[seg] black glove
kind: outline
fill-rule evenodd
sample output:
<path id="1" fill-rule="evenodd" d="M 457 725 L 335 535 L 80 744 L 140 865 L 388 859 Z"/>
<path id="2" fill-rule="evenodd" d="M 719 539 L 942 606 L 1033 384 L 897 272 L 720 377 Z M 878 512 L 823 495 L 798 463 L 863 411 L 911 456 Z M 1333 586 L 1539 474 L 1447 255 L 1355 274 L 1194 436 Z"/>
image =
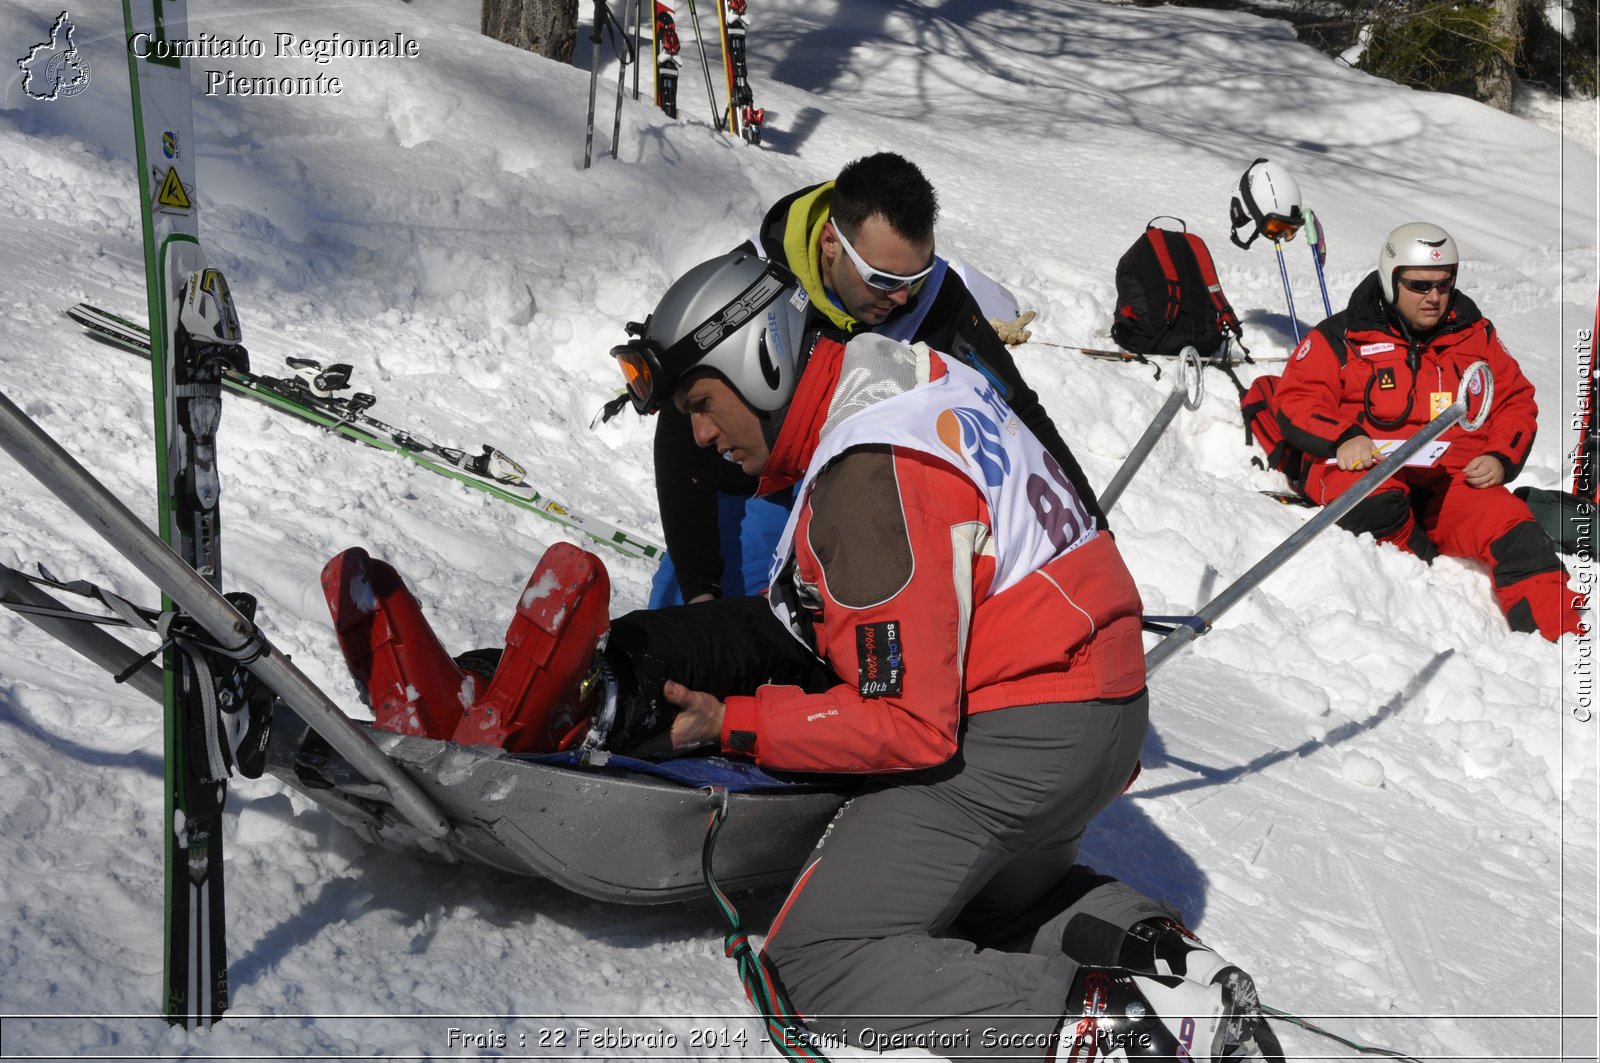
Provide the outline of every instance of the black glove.
<path id="1" fill-rule="evenodd" d="M 662 688 L 668 679 L 722 699 L 735 694 L 751 694 L 759 685 L 774 684 L 797 685 L 810 692 L 824 691 L 840 683 L 832 671 L 784 628 L 761 597 L 741 597 L 631 613 L 613 620 L 603 657 L 616 683 L 616 713 L 603 741 L 605 749 L 623 753 L 668 730 L 677 710 L 665 699 Z"/>

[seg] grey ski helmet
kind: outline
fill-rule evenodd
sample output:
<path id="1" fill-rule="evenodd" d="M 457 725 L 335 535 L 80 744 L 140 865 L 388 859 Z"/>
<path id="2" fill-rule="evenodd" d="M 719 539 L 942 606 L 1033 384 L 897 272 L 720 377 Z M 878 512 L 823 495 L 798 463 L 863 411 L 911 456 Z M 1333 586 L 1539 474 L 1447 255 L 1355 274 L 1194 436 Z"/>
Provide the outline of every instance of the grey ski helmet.
<path id="1" fill-rule="evenodd" d="M 1283 165 L 1258 157 L 1241 177 L 1238 192 L 1231 202 L 1230 215 L 1232 226 L 1231 239 L 1238 247 L 1247 248 L 1259 237 L 1265 235 L 1275 240 L 1289 238 L 1305 224 L 1298 184 Z"/>
<path id="2" fill-rule="evenodd" d="M 1448 268 L 1453 272 L 1459 267 L 1459 252 L 1456 244 L 1448 232 L 1433 223 L 1413 222 L 1399 226 L 1390 233 L 1381 249 L 1378 261 L 1378 273 L 1384 301 L 1392 307 L 1395 303 L 1395 273 L 1401 269 L 1412 267 Z"/>
<path id="3" fill-rule="evenodd" d="M 668 289 L 644 324 L 628 326 L 635 338 L 611 351 L 626 374 L 632 404 L 641 414 L 658 411 L 691 370 L 702 367 L 719 372 L 752 408 L 769 413 L 784 409 L 792 399 L 801 369 L 808 299 L 803 287 L 786 266 L 737 250 L 692 267 Z"/>

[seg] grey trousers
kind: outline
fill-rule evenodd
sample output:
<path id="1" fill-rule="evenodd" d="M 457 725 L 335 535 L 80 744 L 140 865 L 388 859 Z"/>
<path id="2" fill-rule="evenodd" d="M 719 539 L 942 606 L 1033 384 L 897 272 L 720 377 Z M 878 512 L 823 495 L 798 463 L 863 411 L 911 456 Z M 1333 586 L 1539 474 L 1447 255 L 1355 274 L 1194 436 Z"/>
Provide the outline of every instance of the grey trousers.
<path id="1" fill-rule="evenodd" d="M 1148 695 L 1123 702 L 1056 703 L 994 710 L 969 717 L 958 757 L 935 769 L 886 777 L 844 806 L 805 865 L 769 933 L 763 954 L 822 1049 L 845 1044 L 878 1050 L 918 1047 L 956 1060 L 994 1056 L 1048 1060 L 1079 964 L 1114 965 L 1126 930 L 1140 920 L 1177 914 L 1120 883 L 1073 864 L 1085 826 L 1122 792 L 1136 764 L 1148 724 Z"/>

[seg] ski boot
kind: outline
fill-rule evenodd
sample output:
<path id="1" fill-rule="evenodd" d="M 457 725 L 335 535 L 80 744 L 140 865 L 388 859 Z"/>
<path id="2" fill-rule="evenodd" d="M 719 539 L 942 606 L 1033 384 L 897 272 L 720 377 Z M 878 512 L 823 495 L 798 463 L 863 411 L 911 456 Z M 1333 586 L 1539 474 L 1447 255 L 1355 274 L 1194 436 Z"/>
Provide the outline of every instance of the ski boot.
<path id="1" fill-rule="evenodd" d="M 462 714 L 450 737 L 462 744 L 499 746 L 513 752 L 551 752 L 567 748 L 584 735 L 589 723 L 585 679 L 595 668 L 597 644 L 609 627 L 609 576 L 602 562 L 594 555 L 564 542 L 548 548 L 528 581 L 506 635 L 506 647 L 493 667 L 492 678 Z"/>
<path id="2" fill-rule="evenodd" d="M 1248 1059 L 1284 1063 L 1281 1046 L 1264 1020 L 1252 1024 L 1244 1041 L 1230 1039 L 1238 1011 L 1231 992 L 1221 980 L 1202 983 L 1174 975 L 1137 973 L 1123 968 L 1082 967 L 1070 990 L 1054 1057 L 1058 1061 L 1163 1059 L 1192 1060 L 1196 1063 L 1231 1063 Z"/>
<path id="3" fill-rule="evenodd" d="M 419 604 L 392 566 L 370 557 L 364 549 L 354 547 L 332 558 L 322 570 L 321 580 L 339 643 L 352 674 L 366 689 L 377 727 L 384 730 L 437 739 L 452 738 L 465 710 L 477 697 L 482 678 L 458 668 L 429 626 Z"/>
<path id="4" fill-rule="evenodd" d="M 1057 1061 L 1130 1060 L 1142 1058 L 1191 1059 L 1199 1063 L 1218 1063 L 1226 1058 L 1225 1034 L 1228 1003 L 1226 991 L 1218 984 L 1203 984 L 1172 976 L 1135 974 L 1123 969 L 1086 966 L 1081 969 L 1069 992 L 1055 1056 Z"/>
<path id="5" fill-rule="evenodd" d="M 1248 1043 L 1256 1026 L 1265 1024 L 1260 1011 L 1258 991 L 1251 976 L 1218 955 L 1189 930 L 1171 919 L 1145 920 L 1131 928 L 1121 950 L 1120 962 L 1131 971 L 1178 977 L 1205 985 L 1218 984 L 1228 991 L 1230 1012 L 1225 1040 L 1229 1046 Z"/>

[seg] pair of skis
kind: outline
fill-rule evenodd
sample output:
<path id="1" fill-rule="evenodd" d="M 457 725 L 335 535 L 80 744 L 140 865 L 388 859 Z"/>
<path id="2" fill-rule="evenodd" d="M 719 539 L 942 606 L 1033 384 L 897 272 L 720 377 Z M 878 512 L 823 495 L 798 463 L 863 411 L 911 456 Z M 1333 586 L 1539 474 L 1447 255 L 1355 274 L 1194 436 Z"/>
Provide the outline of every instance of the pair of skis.
<path id="1" fill-rule="evenodd" d="M 701 54 L 713 124 L 740 136 L 750 144 L 760 144 L 765 109 L 756 107 L 749 80 L 747 54 L 747 0 L 715 0 L 727 96 L 726 108 L 718 105 L 695 0 L 687 0 Z M 681 43 L 677 28 L 675 9 L 668 0 L 651 0 L 653 7 L 655 102 L 669 117 L 677 117 L 677 94 L 681 65 L 679 59 Z"/>
<path id="2" fill-rule="evenodd" d="M 148 297 L 156 453 L 158 533 L 149 530 L 13 404 L 0 395 L 0 444 L 161 588 L 161 693 L 164 710 L 164 886 L 163 1011 L 170 1022 L 192 1028 L 209 1025 L 229 1008 L 225 931 L 222 813 L 244 720 L 264 696 L 253 678 L 272 671 L 284 690 L 295 686 L 283 656 L 267 645 L 253 626 L 253 602 L 223 597 L 219 469 L 216 445 L 224 374 L 249 368 L 230 291 L 220 272 L 208 267 L 198 239 L 196 173 L 190 83 L 178 44 L 187 39 L 185 13 L 163 0 L 123 0 L 126 40 L 146 40 L 148 48 L 129 48 L 129 70 Z M 441 818 L 418 814 L 438 834 L 445 829 Z"/>
<path id="3" fill-rule="evenodd" d="M 724 128 L 751 144 L 760 144 L 765 111 L 755 106 L 748 71 L 746 0 L 716 0 L 718 28 L 728 103 L 724 109 L 718 103 L 696 1 L 687 1 L 701 55 L 713 127 Z M 599 66 L 599 47 L 604 29 L 610 28 L 621 64 L 618 72 L 616 106 L 610 155 L 616 159 L 620 134 L 621 112 L 626 67 L 635 64 L 634 99 L 638 98 L 637 68 L 644 0 L 635 0 L 635 34 L 631 44 L 626 42 L 626 34 L 606 0 L 596 0 L 591 39 L 593 49 L 583 169 L 591 167 Z M 655 79 L 655 103 L 668 117 L 677 118 L 681 44 L 673 5 L 667 0 L 649 0 L 652 6 L 653 60 Z"/>
<path id="4" fill-rule="evenodd" d="M 192 1029 L 211 1025 L 229 1008 L 222 824 L 228 781 L 252 732 L 258 745 L 275 697 L 289 704 L 370 779 L 392 792 L 405 818 L 425 834 L 441 838 L 450 828 L 433 803 L 255 627 L 249 595 L 223 595 L 221 488 L 217 443 L 225 381 L 250 369 L 231 292 L 221 272 L 208 266 L 198 235 L 198 190 L 191 87 L 180 44 L 188 39 L 185 9 L 169 0 L 123 0 L 125 40 L 147 44 L 127 51 L 146 277 L 156 452 L 157 530 L 148 527 L 7 398 L 0 394 L 0 448 L 12 456 L 163 591 L 154 624 L 163 642 L 153 654 L 124 666 L 121 673 L 144 675 L 143 689 L 156 693 L 145 660 L 160 657 L 164 772 L 163 832 L 165 869 L 162 1009 L 169 1022 Z M 90 629 L 61 620 L 51 632 L 103 664 L 123 654 L 81 633 Z M 41 597 L 8 574 L 6 601 Z"/>

